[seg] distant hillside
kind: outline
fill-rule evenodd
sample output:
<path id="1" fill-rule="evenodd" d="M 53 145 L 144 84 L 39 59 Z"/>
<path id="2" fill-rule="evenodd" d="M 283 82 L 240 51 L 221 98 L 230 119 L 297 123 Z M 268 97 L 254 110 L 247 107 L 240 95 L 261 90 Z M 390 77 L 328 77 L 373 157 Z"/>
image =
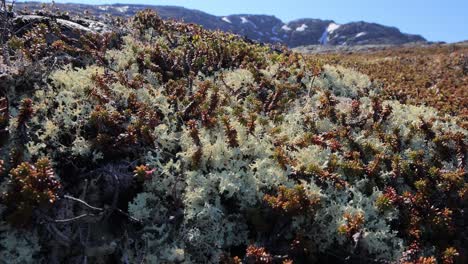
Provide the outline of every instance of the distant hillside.
<path id="1" fill-rule="evenodd" d="M 112 5 L 55 4 L 59 10 L 77 14 L 87 13 L 91 16 L 104 18 L 108 15 L 117 16 L 134 16 L 138 11 L 148 8 L 157 10 L 162 18 L 182 20 L 186 22 L 199 24 L 208 29 L 217 29 L 241 35 L 256 41 L 268 43 L 281 43 L 291 47 L 295 47 L 307 45 L 364 45 L 375 44 L 396 45 L 414 42 L 426 42 L 422 36 L 403 33 L 397 28 L 366 22 L 355 22 L 344 24 L 337 24 L 332 20 L 310 19 L 299 19 L 286 23 L 273 16 L 240 14 L 221 17 L 194 10 L 173 6 L 129 5 L 116 4 Z M 43 4 L 35 2 L 17 3 L 18 9 L 36 10 L 41 8 Z"/>

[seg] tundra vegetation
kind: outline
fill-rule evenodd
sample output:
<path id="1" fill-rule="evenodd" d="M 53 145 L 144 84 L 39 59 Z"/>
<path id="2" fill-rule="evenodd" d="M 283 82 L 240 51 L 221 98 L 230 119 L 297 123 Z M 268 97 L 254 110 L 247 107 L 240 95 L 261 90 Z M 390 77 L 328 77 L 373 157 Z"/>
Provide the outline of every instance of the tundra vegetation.
<path id="1" fill-rule="evenodd" d="M 459 124 L 468 129 L 468 42 L 452 44 L 435 44 L 427 46 L 412 45 L 401 47 L 389 47 L 382 50 L 372 50 L 372 48 L 363 51 L 321 54 L 314 56 L 320 58 L 323 63 L 351 68 L 369 76 L 374 82 L 383 88 L 382 96 L 388 99 L 397 100 L 403 103 L 432 106 L 442 114 L 446 113 L 459 116 Z"/>
<path id="2" fill-rule="evenodd" d="M 245 42 L 241 37 L 217 31 L 207 31 L 197 25 L 161 20 L 154 11 L 146 10 L 127 21 L 115 20 L 105 32 L 84 31 L 78 27 L 71 29 L 62 14 L 42 12 L 41 19 L 34 19 L 15 30 L 4 29 L 1 85 L 0 154 L 1 197 L 0 204 L 0 263 L 364 263 L 466 263 L 468 239 L 466 221 L 467 197 L 467 130 L 459 125 L 459 117 L 440 114 L 436 109 L 386 99 L 384 90 L 367 76 L 354 70 L 327 63 L 316 57 L 305 57 L 286 48 Z M 6 23 L 18 22 L 18 17 L 9 19 L 5 12 Z"/>

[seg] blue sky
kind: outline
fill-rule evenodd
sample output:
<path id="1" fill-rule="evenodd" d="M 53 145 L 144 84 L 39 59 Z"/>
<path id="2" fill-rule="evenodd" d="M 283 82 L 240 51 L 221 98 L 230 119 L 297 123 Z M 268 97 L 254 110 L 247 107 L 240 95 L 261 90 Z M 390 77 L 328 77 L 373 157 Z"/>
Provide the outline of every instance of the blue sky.
<path id="1" fill-rule="evenodd" d="M 176 5 L 203 11 L 216 15 L 223 15 L 244 13 L 251 14 L 265 14 L 274 15 L 286 22 L 299 18 L 313 18 L 332 19 L 339 23 L 345 23 L 360 20 L 398 27 L 403 32 L 423 35 L 427 40 L 452 42 L 468 40 L 468 0 L 345 0 L 171 0 L 129 0 L 123 1 L 101 0 L 58 0 L 55 2 L 69 2 L 93 4 L 127 3 L 137 3 L 157 5 Z"/>

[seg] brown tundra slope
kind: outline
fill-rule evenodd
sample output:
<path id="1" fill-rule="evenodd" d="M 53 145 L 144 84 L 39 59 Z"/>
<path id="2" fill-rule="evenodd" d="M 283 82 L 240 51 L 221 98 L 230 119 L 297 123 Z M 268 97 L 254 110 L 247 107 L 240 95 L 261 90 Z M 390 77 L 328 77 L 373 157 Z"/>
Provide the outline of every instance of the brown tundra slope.
<path id="1" fill-rule="evenodd" d="M 467 128 L 468 116 L 468 43 L 464 42 L 456 44 L 424 45 L 410 45 L 398 47 L 386 46 L 366 46 L 341 48 L 307 47 L 299 48 L 298 51 L 310 54 L 327 64 L 339 65 L 356 70 L 367 75 L 374 81 L 382 86 L 385 96 L 389 99 L 396 99 L 402 102 L 432 106 L 441 112 L 462 117 L 463 126 Z"/>

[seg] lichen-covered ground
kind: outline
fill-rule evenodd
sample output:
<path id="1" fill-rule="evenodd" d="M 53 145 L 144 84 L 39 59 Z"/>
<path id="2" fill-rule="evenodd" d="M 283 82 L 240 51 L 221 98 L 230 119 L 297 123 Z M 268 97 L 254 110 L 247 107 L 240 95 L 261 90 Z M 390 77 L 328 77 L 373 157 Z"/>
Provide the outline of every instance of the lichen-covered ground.
<path id="1" fill-rule="evenodd" d="M 197 26 L 162 20 L 152 11 L 144 11 L 126 23 L 116 24 L 115 31 L 99 34 L 69 34 L 52 20 L 36 24 L 8 40 L 11 73 L 2 84 L 2 102 L 0 167 L 1 181 L 0 262 L 11 263 L 403 263 L 466 263 L 468 237 L 466 232 L 468 131 L 459 126 L 459 117 L 440 114 L 436 109 L 387 100 L 381 87 L 361 73 L 283 49 L 244 42 L 241 38 L 224 33 L 206 31 Z"/>
<path id="2" fill-rule="evenodd" d="M 368 50 L 363 50 L 349 53 L 345 52 L 332 52 L 328 54 L 316 54 L 311 56 L 321 59 L 323 63 L 337 65 L 353 69 L 367 75 L 377 84 L 381 85 L 384 91 L 382 95 L 386 98 L 396 100 L 407 103 L 434 107 L 440 112 L 460 116 L 459 124 L 468 129 L 468 43 L 432 45 L 426 46 L 390 47 L 380 50 L 375 47 L 376 51 Z"/>

